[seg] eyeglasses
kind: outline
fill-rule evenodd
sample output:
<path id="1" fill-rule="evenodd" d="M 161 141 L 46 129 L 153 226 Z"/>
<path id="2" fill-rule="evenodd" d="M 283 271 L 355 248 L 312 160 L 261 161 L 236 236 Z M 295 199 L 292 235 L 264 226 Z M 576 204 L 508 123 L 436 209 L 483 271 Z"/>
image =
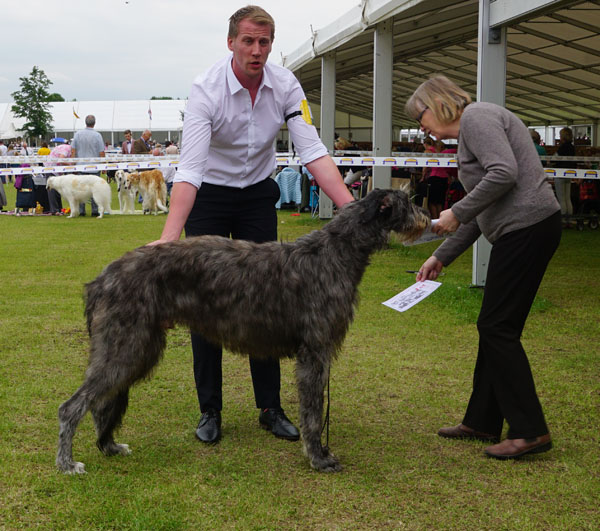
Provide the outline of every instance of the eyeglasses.
<path id="1" fill-rule="evenodd" d="M 416 120 L 418 122 L 420 127 L 422 127 L 421 121 L 424 114 L 429 108 L 426 105 L 424 108 L 417 117 Z"/>

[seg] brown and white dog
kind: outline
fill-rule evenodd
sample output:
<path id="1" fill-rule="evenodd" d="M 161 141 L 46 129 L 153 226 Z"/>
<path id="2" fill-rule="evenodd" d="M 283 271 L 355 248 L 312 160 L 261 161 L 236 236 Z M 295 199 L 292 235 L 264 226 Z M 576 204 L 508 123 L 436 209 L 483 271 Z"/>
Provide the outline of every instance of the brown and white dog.
<path id="1" fill-rule="evenodd" d="M 163 175 L 161 171 L 156 169 L 151 171 L 135 172 L 129 174 L 125 173 L 125 188 L 135 191 L 139 191 L 143 199 L 143 214 L 151 212 L 156 215 L 159 209 L 166 213 L 169 211 L 166 206 L 167 200 L 167 190 Z"/>

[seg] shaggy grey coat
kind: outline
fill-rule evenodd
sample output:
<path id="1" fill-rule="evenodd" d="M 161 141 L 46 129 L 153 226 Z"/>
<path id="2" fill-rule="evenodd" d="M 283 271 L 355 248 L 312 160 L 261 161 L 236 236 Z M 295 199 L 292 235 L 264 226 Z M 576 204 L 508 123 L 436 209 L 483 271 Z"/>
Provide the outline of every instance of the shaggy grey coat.
<path id="1" fill-rule="evenodd" d="M 186 325 L 212 342 L 240 354 L 274 358 L 295 357 L 301 433 L 305 452 L 313 468 L 325 471 L 341 470 L 338 459 L 321 444 L 323 393 L 331 363 L 339 350 L 353 317 L 358 285 L 374 251 L 385 246 L 392 229 L 407 239 L 417 238 L 430 222 L 424 210 L 414 206 L 403 191 L 375 190 L 362 200 L 345 206 L 334 219 L 321 230 L 314 231 L 291 243 L 256 243 L 213 236 L 204 236 L 135 249 L 112 263 L 93 281 L 86 285 L 86 317 L 91 342 L 89 363 L 84 383 L 59 409 L 60 431 L 56 464 L 60 470 L 70 473 L 84 473 L 84 465 L 72 459 L 72 441 L 77 425 L 89 408 L 95 423 L 98 447 L 105 455 L 128 454 L 128 445 L 114 443 L 113 433 L 120 425 L 127 407 L 129 386 L 148 376 L 160 359 L 165 347 L 167 330 L 174 322 Z"/>

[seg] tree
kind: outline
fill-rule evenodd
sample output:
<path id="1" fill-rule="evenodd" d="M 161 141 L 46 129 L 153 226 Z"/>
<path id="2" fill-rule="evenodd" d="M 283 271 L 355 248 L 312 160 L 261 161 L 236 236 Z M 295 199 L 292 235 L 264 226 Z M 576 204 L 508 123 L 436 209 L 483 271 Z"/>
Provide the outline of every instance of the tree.
<path id="1" fill-rule="evenodd" d="M 21 90 L 11 94 L 15 103 L 11 108 L 12 112 L 17 116 L 27 120 L 23 126 L 29 137 L 46 136 L 50 129 L 52 121 L 52 116 L 48 109 L 49 105 L 48 101 L 49 97 L 48 88 L 52 83 L 43 71 L 36 66 L 34 66 L 29 76 L 20 78 L 21 86 Z"/>
<path id="2" fill-rule="evenodd" d="M 58 93 L 53 93 L 49 94 L 47 101 L 50 102 L 64 102 L 65 100 L 63 96 Z"/>

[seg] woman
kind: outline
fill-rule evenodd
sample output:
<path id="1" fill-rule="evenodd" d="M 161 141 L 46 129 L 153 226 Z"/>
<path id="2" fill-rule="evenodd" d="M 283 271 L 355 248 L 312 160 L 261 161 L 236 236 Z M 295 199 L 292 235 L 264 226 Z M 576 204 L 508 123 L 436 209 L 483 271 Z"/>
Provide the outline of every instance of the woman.
<path id="1" fill-rule="evenodd" d="M 428 207 L 432 219 L 438 219 L 443 208 L 446 198 L 449 176 L 448 167 L 432 167 L 427 181 L 429 185 L 429 196 Z M 440 140 L 436 140 L 434 150 L 435 153 L 443 153 L 448 152 L 444 143 Z"/>
<path id="2" fill-rule="evenodd" d="M 419 86 L 406 105 L 406 114 L 418 121 L 422 130 L 438 139 L 458 139 L 459 177 L 468 195 L 441 213 L 438 224 L 432 229 L 439 235 L 454 233 L 421 265 L 416 281 L 435 280 L 446 266 L 472 245 L 482 232 L 492 245 L 482 306 L 478 320 L 479 348 L 471 397 L 462 423 L 457 426 L 439 429 L 438 435 L 448 438 L 475 439 L 492 442 L 499 441 L 504 418 L 509 426 L 507 439 L 484 449 L 488 456 L 500 459 L 509 459 L 549 450 L 552 445 L 527 358 L 520 341 L 521 332 L 545 270 L 560 241 L 561 229 L 560 208 L 545 175 L 526 126 L 510 111 L 491 103 L 472 103 L 468 94 L 443 76 L 436 76 Z"/>
<path id="3" fill-rule="evenodd" d="M 565 227 L 569 226 L 570 219 L 573 214 L 573 207 L 571 199 L 571 179 L 555 178 L 554 181 L 555 192 L 560 205 L 562 215 L 565 223 Z M 560 143 L 556 153 L 559 156 L 575 156 L 576 152 L 573 143 L 573 132 L 569 127 L 563 127 L 559 133 Z M 575 166 L 575 162 L 559 162 L 555 163 L 555 167 L 560 168 L 570 168 Z"/>

